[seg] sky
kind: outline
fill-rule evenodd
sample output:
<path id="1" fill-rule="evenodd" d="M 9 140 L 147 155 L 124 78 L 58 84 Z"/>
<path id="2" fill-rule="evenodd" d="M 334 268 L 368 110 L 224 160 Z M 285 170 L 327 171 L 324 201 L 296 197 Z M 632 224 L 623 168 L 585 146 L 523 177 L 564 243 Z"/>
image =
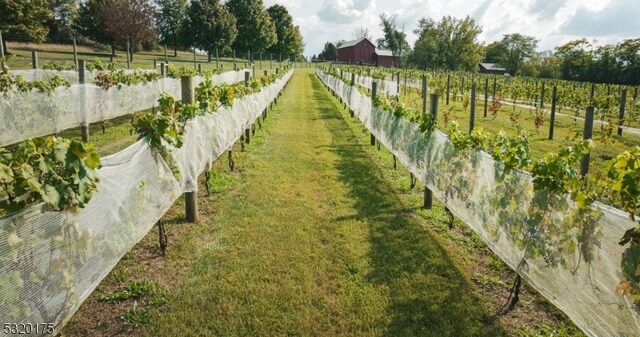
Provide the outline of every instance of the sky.
<path id="1" fill-rule="evenodd" d="M 286 7 L 294 19 L 294 24 L 299 25 L 305 44 L 305 56 L 320 54 L 326 41 L 352 40 L 354 30 L 359 27 L 367 27 L 374 40 L 382 37 L 379 15 L 383 13 L 396 14 L 400 24 L 404 24 L 408 42 L 412 47 L 417 37 L 413 32 L 421 18 L 428 17 L 438 21 L 444 16 L 449 15 L 457 18 L 472 17 L 483 28 L 478 40 L 487 44 L 501 39 L 504 34 L 519 33 L 537 38 L 539 51 L 552 50 L 557 46 L 578 38 L 596 40 L 597 44 L 616 43 L 627 38 L 640 38 L 640 0 L 479 0 L 475 1 L 453 0 L 263 0 L 267 7 L 277 3 Z"/>

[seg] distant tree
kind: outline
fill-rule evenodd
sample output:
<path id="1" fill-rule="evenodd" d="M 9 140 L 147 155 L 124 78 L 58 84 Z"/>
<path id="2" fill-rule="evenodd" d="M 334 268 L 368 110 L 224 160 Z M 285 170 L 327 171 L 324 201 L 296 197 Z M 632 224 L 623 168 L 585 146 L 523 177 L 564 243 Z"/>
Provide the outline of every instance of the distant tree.
<path id="1" fill-rule="evenodd" d="M 491 63 L 500 63 L 502 57 L 506 52 L 504 44 L 500 41 L 495 41 L 485 47 L 485 53 L 484 62 Z"/>
<path id="2" fill-rule="evenodd" d="M 585 39 L 576 39 L 556 48 L 555 55 L 559 57 L 560 61 L 560 71 L 562 79 L 569 80 L 588 81 L 593 61 L 591 52 L 592 44 Z"/>
<path id="3" fill-rule="evenodd" d="M 72 24 L 72 29 L 79 34 L 89 39 L 99 43 L 105 44 L 111 47 L 112 55 L 115 56 L 116 45 L 112 36 L 109 36 L 106 32 L 103 22 L 99 20 L 100 13 L 106 4 L 104 0 L 88 0 L 79 4 L 78 13 Z"/>
<path id="4" fill-rule="evenodd" d="M 373 39 L 372 38 L 370 34 L 369 28 L 362 26 L 359 27 L 354 29 L 354 31 L 352 33 L 353 38 L 357 40 L 365 38 L 369 40 Z"/>
<path id="5" fill-rule="evenodd" d="M 303 41 L 298 26 L 293 26 L 293 19 L 286 8 L 286 7 L 277 4 L 268 8 L 267 11 L 275 26 L 277 42 L 267 49 L 268 52 L 281 55 L 300 55 L 303 51 Z"/>
<path id="6" fill-rule="evenodd" d="M 331 61 L 335 61 L 337 58 L 337 47 L 332 43 L 330 42 L 326 42 L 323 51 L 318 55 L 318 59 L 322 60 Z"/>
<path id="7" fill-rule="evenodd" d="M 547 78 L 551 79 L 560 78 L 560 65 L 559 58 L 550 51 L 544 51 L 546 52 L 536 53 L 531 57 L 524 61 L 520 69 L 520 74 L 524 76 Z"/>
<path id="8" fill-rule="evenodd" d="M 67 42 L 71 41 L 74 35 L 72 28 L 72 24 L 78 12 L 77 0 L 47 0 L 47 7 L 51 13 L 51 15 L 46 23 L 49 30 L 47 39 L 51 41 L 60 41 Z"/>
<path id="9" fill-rule="evenodd" d="M 313 61 L 317 59 L 316 55 L 314 53 L 311 59 Z"/>
<path id="10" fill-rule="evenodd" d="M 185 23 L 185 38 L 191 46 L 207 51 L 210 61 L 217 48 L 221 52 L 232 50 L 231 47 L 238 34 L 235 16 L 218 0 L 193 0 L 190 5 L 187 11 L 187 19 Z"/>
<path id="11" fill-rule="evenodd" d="M 517 33 L 513 34 L 508 34 L 504 35 L 502 40 L 500 41 L 501 47 L 499 47 L 498 63 L 505 68 L 511 75 L 519 75 L 521 66 L 524 61 L 535 54 L 535 50 L 537 46 L 538 40 L 533 37 Z"/>
<path id="12" fill-rule="evenodd" d="M 41 42 L 45 39 L 48 33 L 47 21 L 51 16 L 51 12 L 46 6 L 45 0 L 32 0 L 28 1 L 22 0 L 0 0 L 0 29 L 3 35 L 3 47 L 5 52 L 7 51 L 6 44 L 6 40 L 15 40 Z"/>
<path id="13" fill-rule="evenodd" d="M 631 85 L 640 85 L 640 38 L 635 39 L 628 39 L 624 40 L 616 46 L 615 51 L 616 57 L 619 63 L 619 83 Z"/>
<path id="14" fill-rule="evenodd" d="M 177 48 L 181 45 L 183 25 L 186 19 L 187 0 L 155 0 L 159 8 L 157 23 L 157 27 L 159 35 L 159 39 L 160 43 L 172 47 L 174 51 L 174 56 L 177 56 Z"/>
<path id="15" fill-rule="evenodd" d="M 131 49 L 131 60 L 133 60 L 133 53 L 140 45 L 157 40 L 157 32 L 155 28 L 155 10 L 148 0 L 88 0 L 80 5 L 78 12 L 78 18 L 74 24 L 74 29 L 83 35 L 95 41 L 111 45 L 113 56 L 117 47 L 125 48 L 128 42 Z"/>
<path id="16" fill-rule="evenodd" d="M 404 26 L 401 28 L 398 27 L 397 19 L 397 15 L 389 16 L 384 13 L 379 16 L 381 21 L 380 25 L 383 31 L 384 38 L 378 40 L 378 47 L 384 49 L 390 50 L 395 58 L 400 58 L 403 54 L 403 52 L 409 50 L 409 46 L 406 40 L 406 35 L 404 32 Z"/>
<path id="17" fill-rule="evenodd" d="M 264 7 L 262 0 L 229 0 L 225 4 L 229 10 L 237 19 L 237 24 L 238 34 L 233 44 L 233 49 L 246 53 L 250 52 L 255 53 L 263 52 L 268 48 L 277 43 L 276 27 Z"/>
<path id="18" fill-rule="evenodd" d="M 477 37 L 482 31 L 481 27 L 474 20 L 468 16 L 461 20 L 448 16 L 444 16 L 441 21 L 436 23 L 434 20 L 424 18 L 419 21 L 419 26 L 414 32 L 418 37 L 414 45 L 414 49 L 410 61 L 420 68 L 425 69 L 430 68 L 432 69 L 437 68 L 453 70 L 459 70 L 476 71 L 478 63 L 482 60 L 483 54 L 483 48 L 477 41 Z"/>

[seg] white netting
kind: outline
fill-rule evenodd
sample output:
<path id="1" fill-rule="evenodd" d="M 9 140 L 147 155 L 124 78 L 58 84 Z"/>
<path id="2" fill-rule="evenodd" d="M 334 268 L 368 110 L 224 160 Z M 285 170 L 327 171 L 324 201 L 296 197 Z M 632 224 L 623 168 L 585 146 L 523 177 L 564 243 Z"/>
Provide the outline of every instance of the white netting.
<path id="1" fill-rule="evenodd" d="M 354 88 L 344 84 L 341 80 L 317 70 L 318 76 L 349 105 L 355 114 L 380 142 L 394 154 L 400 162 L 482 238 L 492 250 L 548 299 L 564 312 L 589 336 L 640 336 L 640 319 L 637 308 L 628 297 L 617 293 L 616 288 L 620 281 L 629 279 L 625 269 L 635 271 L 638 266 L 628 264 L 640 262 L 640 252 L 631 248 L 620 246 L 618 242 L 626 230 L 635 226 L 625 212 L 598 204 L 588 211 L 580 211 L 567 196 L 555 196 L 533 189 L 532 177 L 528 173 L 515 170 L 506 173 L 502 164 L 495 161 L 486 152 L 456 150 L 448 137 L 438 130 L 428 137 L 420 132 L 418 125 L 371 107 L 371 99 Z M 590 263 L 585 263 L 586 254 L 590 254 Z"/>
<path id="2" fill-rule="evenodd" d="M 120 89 L 115 87 L 105 90 L 93 84 L 74 84 L 69 88 L 60 87 L 51 93 L 41 93 L 36 90 L 29 92 L 10 91 L 0 96 L 0 146 L 16 143 L 25 139 L 52 134 L 87 123 L 92 123 L 130 114 L 153 107 L 157 102 L 162 92 L 167 92 L 179 98 L 181 93 L 180 79 L 164 78 L 157 81 L 129 86 L 124 86 Z M 246 70 L 228 72 L 211 77 L 214 83 L 236 83 L 244 80 L 244 74 Z M 203 77 L 196 77 L 196 86 L 203 81 Z"/>
<path id="3" fill-rule="evenodd" d="M 16 215 L 0 219 L 0 322 L 31 323 L 55 323 L 57 332 L 121 258 L 127 252 L 147 233 L 182 193 L 196 190 L 197 175 L 213 161 L 231 147 L 247 127 L 253 123 L 291 77 L 292 71 L 259 93 L 236 100 L 232 108 L 222 108 L 214 114 L 198 117 L 188 123 L 183 148 L 171 150 L 171 157 L 181 173 L 177 181 L 167 163 L 142 140 L 113 155 L 102 158 L 103 167 L 98 170 L 100 181 L 98 189 L 87 206 L 75 215 L 43 211 L 41 206 L 32 207 Z"/>
<path id="4" fill-rule="evenodd" d="M 398 92 L 398 86 L 397 82 L 387 80 L 377 79 L 372 79 L 371 77 L 363 76 L 356 74 L 355 77 L 355 83 L 360 86 L 361 86 L 370 90 L 372 89 L 372 82 L 375 81 L 377 82 L 377 90 L 380 92 L 390 96 L 396 95 Z M 349 72 L 343 71 L 344 80 L 351 81 L 352 74 Z"/>

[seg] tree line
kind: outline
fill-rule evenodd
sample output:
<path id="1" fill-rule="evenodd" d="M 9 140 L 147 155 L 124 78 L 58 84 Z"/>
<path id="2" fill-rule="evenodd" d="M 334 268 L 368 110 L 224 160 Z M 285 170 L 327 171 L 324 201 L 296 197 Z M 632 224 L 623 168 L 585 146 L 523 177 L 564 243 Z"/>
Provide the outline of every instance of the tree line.
<path id="1" fill-rule="evenodd" d="M 585 39 L 574 40 L 557 47 L 552 51 L 536 52 L 539 41 L 533 37 L 517 33 L 504 35 L 502 39 L 487 45 L 479 41 L 478 37 L 482 32 L 482 27 L 473 19 L 468 16 L 462 19 L 446 16 L 438 21 L 428 18 L 421 18 L 413 31 L 418 37 L 412 48 L 407 42 L 404 26 L 400 26 L 396 17 L 382 14 L 379 21 L 384 35 L 375 42 L 379 48 L 391 50 L 394 56 L 399 56 L 403 66 L 427 70 L 477 71 L 480 62 L 495 63 L 505 68 L 511 75 L 529 76 L 600 83 L 613 83 L 633 85 L 640 85 L 640 38 L 624 40 L 616 44 L 597 45 Z M 326 42 L 323 51 L 314 58 L 324 60 L 337 60 L 337 48 L 345 41 Z M 354 38 L 366 37 L 372 41 L 371 36 L 362 36 L 363 27 L 354 30 Z"/>
<path id="2" fill-rule="evenodd" d="M 224 53 L 234 50 L 245 56 L 268 53 L 285 57 L 302 55 L 305 46 L 298 26 L 293 24 L 293 18 L 285 7 L 277 4 L 265 9 L 262 0 L 229 0 L 223 3 L 219 0 L 26 0 L 0 0 L 0 30 L 3 36 L 3 47 L 6 52 L 6 41 L 45 42 L 71 42 L 75 37 L 85 42 L 93 42 L 110 47 L 114 56 L 116 50 L 125 50 L 128 46 L 132 51 L 156 49 L 160 44 L 173 48 L 175 57 L 177 50 L 196 48 L 207 52 L 210 58 L 217 52 Z"/>

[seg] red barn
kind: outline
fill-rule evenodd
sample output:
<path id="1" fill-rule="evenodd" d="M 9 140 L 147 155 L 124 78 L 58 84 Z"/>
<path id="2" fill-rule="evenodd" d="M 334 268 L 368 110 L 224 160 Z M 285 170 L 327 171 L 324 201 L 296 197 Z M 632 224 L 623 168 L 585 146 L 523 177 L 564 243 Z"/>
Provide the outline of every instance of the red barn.
<path id="1" fill-rule="evenodd" d="M 398 57 L 394 57 L 391 51 L 387 50 L 376 49 L 375 51 L 376 55 L 376 64 L 379 66 L 390 67 L 394 67 L 399 65 L 399 61 L 397 63 Z"/>
<path id="2" fill-rule="evenodd" d="M 338 48 L 338 54 L 337 61 L 343 63 L 366 64 L 375 64 L 375 47 L 366 37 L 361 39 L 346 42 Z"/>
<path id="3" fill-rule="evenodd" d="M 374 44 L 365 38 L 361 38 L 361 39 L 345 42 L 338 49 L 338 54 L 337 61 L 341 63 L 361 64 L 370 65 L 389 66 L 387 67 L 396 66 L 399 64 L 397 56 L 394 58 L 391 52 L 386 50 L 377 49 Z"/>

